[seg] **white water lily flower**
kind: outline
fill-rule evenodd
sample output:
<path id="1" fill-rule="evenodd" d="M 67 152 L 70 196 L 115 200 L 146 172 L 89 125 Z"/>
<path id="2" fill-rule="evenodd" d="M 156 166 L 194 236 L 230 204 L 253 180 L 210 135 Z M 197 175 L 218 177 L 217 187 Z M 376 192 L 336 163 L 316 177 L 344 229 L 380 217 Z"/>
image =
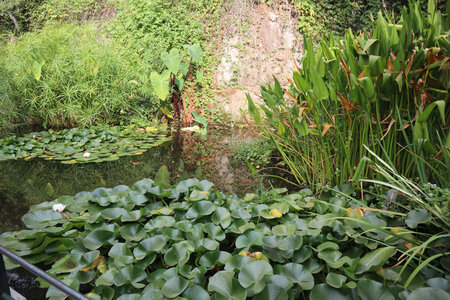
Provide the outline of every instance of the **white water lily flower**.
<path id="1" fill-rule="evenodd" d="M 90 153 L 88 152 L 84 152 L 83 155 L 84 158 L 89 158 L 90 157 Z"/>
<path id="2" fill-rule="evenodd" d="M 66 207 L 66 205 L 59 203 L 53 205 L 53 209 L 55 212 L 59 212 L 62 213 Z"/>

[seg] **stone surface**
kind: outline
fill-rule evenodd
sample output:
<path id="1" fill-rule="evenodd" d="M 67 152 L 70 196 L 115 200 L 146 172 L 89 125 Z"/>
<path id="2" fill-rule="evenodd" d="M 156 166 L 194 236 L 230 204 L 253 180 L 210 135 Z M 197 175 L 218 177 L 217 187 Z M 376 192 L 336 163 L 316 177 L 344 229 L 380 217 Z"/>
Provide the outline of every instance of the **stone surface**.
<path id="1" fill-rule="evenodd" d="M 220 63 L 215 74 L 222 92 L 217 98 L 234 121 L 242 121 L 242 111 L 247 110 L 246 93 L 250 94 L 255 101 L 259 101 L 260 84 L 273 83 L 273 75 L 277 78 L 283 86 L 288 86 L 288 78 L 292 77 L 292 72 L 296 63 L 303 53 L 302 49 L 301 38 L 296 30 L 297 24 L 289 9 L 280 9 L 269 7 L 265 4 L 253 5 L 242 7 L 242 1 L 235 0 L 230 8 L 226 18 L 228 18 L 225 23 L 231 24 L 222 39 L 217 53 Z M 233 22 L 238 17 L 236 11 L 240 11 L 241 22 Z"/>

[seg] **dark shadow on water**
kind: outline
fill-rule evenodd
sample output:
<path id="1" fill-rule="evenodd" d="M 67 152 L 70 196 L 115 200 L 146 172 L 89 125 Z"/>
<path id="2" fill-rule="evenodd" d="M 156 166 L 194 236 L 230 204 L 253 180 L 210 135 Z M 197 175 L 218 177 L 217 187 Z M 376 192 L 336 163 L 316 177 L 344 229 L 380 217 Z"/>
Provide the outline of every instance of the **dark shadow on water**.
<path id="1" fill-rule="evenodd" d="M 90 191 L 100 187 L 113 187 L 121 184 L 130 185 L 144 178 L 153 178 L 162 165 L 166 165 L 171 173 L 173 183 L 183 179 L 195 177 L 213 182 L 217 188 L 224 192 L 231 192 L 240 195 L 253 191 L 256 187 L 261 187 L 260 180 L 252 177 L 249 169 L 244 162 L 234 160 L 231 156 L 231 141 L 242 141 L 250 139 L 237 130 L 225 130 L 207 134 L 206 138 L 201 137 L 196 133 L 188 132 L 174 133 L 172 141 L 158 147 L 152 148 L 142 155 L 123 157 L 117 161 L 97 163 L 65 165 L 55 161 L 48 161 L 37 159 L 31 161 L 15 160 L 0 162 L 0 232 L 19 230 L 24 228 L 21 221 L 21 216 L 26 213 L 31 205 L 47 201 L 51 201 L 62 195 L 73 195 L 81 191 Z"/>

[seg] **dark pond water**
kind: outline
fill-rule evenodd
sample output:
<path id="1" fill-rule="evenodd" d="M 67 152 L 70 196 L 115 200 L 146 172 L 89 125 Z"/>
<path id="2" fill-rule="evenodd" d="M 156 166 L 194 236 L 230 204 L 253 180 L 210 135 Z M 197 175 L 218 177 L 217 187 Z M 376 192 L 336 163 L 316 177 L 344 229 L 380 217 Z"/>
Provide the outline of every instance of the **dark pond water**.
<path id="1" fill-rule="evenodd" d="M 242 195 L 252 190 L 259 185 L 259 180 L 251 177 L 249 169 L 245 163 L 232 158 L 231 151 L 231 145 L 251 139 L 245 133 L 237 130 L 218 130 L 214 132 L 209 132 L 206 138 L 202 138 L 196 133 L 180 133 L 172 135 L 172 141 L 148 150 L 144 155 L 124 157 L 117 161 L 87 164 L 81 164 L 65 165 L 55 161 L 48 161 L 37 159 L 31 161 L 15 160 L 0 162 L 0 232 L 19 230 L 24 228 L 21 221 L 21 216 L 26 213 L 30 206 L 45 201 L 50 201 L 61 195 L 72 195 L 82 191 L 90 191 L 98 187 L 113 187 L 120 184 L 131 185 L 142 178 L 153 178 L 162 165 L 167 165 L 172 177 L 172 182 L 183 179 L 194 177 L 211 181 L 223 192 L 230 192 Z"/>

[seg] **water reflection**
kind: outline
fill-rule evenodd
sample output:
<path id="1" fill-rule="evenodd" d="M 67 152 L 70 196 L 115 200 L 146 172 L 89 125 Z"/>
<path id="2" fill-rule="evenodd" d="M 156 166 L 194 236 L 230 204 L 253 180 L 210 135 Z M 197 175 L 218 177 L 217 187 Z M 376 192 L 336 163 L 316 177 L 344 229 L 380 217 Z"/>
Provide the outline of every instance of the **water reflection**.
<path id="1" fill-rule="evenodd" d="M 89 191 L 99 187 L 113 187 L 120 184 L 130 185 L 143 178 L 153 178 L 162 165 L 166 165 L 171 173 L 173 182 L 192 177 L 209 180 L 224 192 L 232 192 L 242 195 L 251 190 L 258 184 L 258 180 L 250 176 L 250 171 L 245 163 L 233 160 L 231 154 L 231 141 L 248 139 L 236 130 L 210 132 L 205 140 L 195 133 L 185 132 L 173 134 L 172 142 L 150 149 L 142 155 L 130 157 L 123 157 L 117 161 L 87 164 L 64 165 L 54 161 L 35 160 L 31 161 L 5 161 L 0 163 L 0 232 L 18 230 L 23 228 L 20 218 L 29 209 L 30 205 L 52 200 L 61 195 L 72 195 L 82 191 Z"/>

